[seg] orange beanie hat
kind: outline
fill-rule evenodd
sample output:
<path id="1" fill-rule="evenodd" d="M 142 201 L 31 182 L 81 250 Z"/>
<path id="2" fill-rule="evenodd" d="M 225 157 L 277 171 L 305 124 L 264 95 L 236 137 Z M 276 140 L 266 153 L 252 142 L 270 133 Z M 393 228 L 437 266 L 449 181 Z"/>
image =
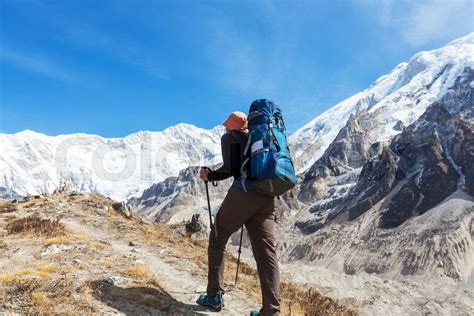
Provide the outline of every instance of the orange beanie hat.
<path id="1" fill-rule="evenodd" d="M 237 111 L 232 113 L 231 113 L 225 122 L 223 123 L 226 128 L 230 130 L 242 129 L 246 129 L 247 127 L 247 115 L 242 112 Z"/>

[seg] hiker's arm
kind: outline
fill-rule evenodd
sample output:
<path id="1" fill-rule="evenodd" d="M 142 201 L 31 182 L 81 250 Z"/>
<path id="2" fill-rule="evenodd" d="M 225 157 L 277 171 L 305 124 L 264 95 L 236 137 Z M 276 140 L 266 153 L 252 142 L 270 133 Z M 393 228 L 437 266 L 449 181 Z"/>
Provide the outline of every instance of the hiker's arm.
<path id="1" fill-rule="evenodd" d="M 229 134 L 225 134 L 221 140 L 221 148 L 223 160 L 223 165 L 218 169 L 214 171 L 210 171 L 207 178 L 211 181 L 218 181 L 226 179 L 232 176 L 231 171 L 231 165 L 230 167 L 231 159 L 230 157 L 231 153 L 231 148 L 232 138 Z"/>

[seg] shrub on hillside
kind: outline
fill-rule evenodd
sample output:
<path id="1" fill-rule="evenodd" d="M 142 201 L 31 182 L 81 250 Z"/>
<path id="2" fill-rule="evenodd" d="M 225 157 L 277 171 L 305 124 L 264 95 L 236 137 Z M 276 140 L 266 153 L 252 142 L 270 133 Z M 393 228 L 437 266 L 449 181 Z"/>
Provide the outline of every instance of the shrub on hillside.
<path id="1" fill-rule="evenodd" d="M 66 229 L 64 225 L 58 221 L 60 219 L 44 219 L 36 215 L 32 215 L 27 217 L 13 220 L 8 223 L 6 227 L 7 234 L 16 234 L 25 232 L 29 232 L 42 235 L 49 236 L 54 236 L 65 235 Z"/>

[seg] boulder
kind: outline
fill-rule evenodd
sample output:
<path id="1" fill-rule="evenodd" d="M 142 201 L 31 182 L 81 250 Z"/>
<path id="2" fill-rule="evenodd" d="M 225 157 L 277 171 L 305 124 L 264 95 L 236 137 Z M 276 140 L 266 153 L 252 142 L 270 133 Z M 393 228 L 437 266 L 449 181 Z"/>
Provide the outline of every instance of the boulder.
<path id="1" fill-rule="evenodd" d="M 192 215 L 191 221 L 185 224 L 186 232 L 192 234 L 203 231 L 206 231 L 206 224 L 202 218 L 201 214 L 197 213 Z"/>
<path id="2" fill-rule="evenodd" d="M 124 216 L 128 218 L 129 218 L 132 216 L 132 212 L 131 207 L 124 202 L 117 202 L 112 204 L 113 209 L 120 213 Z"/>
<path id="3" fill-rule="evenodd" d="M 186 233 L 191 235 L 191 239 L 196 240 L 200 240 L 209 238 L 208 237 L 207 229 L 207 224 L 201 214 L 197 213 L 195 213 L 192 217 L 190 222 L 185 223 L 185 229 Z"/>

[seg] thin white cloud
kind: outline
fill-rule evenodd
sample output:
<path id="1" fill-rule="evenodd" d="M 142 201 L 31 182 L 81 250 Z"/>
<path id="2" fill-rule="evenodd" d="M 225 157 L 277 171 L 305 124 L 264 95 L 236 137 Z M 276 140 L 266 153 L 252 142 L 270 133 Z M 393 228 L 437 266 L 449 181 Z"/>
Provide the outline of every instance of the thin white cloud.
<path id="1" fill-rule="evenodd" d="M 383 0 L 364 0 L 366 1 L 354 2 L 354 5 L 362 9 L 362 14 L 368 18 L 373 19 L 378 23 L 374 27 L 392 28 L 395 31 L 394 36 L 398 37 L 401 41 L 413 46 L 421 46 L 436 41 L 442 41 L 447 42 L 467 34 L 474 31 L 474 0 L 427 0 L 405 1 Z"/>
<path id="2" fill-rule="evenodd" d="M 40 55 L 26 54 L 15 51 L 4 49 L 6 48 L 0 48 L 0 59 L 18 68 L 47 77 L 58 80 L 67 81 L 71 80 L 73 78 L 71 74 L 64 67 L 49 59 L 45 57 Z"/>
<path id="3" fill-rule="evenodd" d="M 402 38 L 407 42 L 413 45 L 422 45 L 437 40 L 451 40 L 466 34 L 474 30 L 474 1 L 470 0 L 437 0 L 426 2 L 415 2 L 404 26 L 401 32 Z"/>

